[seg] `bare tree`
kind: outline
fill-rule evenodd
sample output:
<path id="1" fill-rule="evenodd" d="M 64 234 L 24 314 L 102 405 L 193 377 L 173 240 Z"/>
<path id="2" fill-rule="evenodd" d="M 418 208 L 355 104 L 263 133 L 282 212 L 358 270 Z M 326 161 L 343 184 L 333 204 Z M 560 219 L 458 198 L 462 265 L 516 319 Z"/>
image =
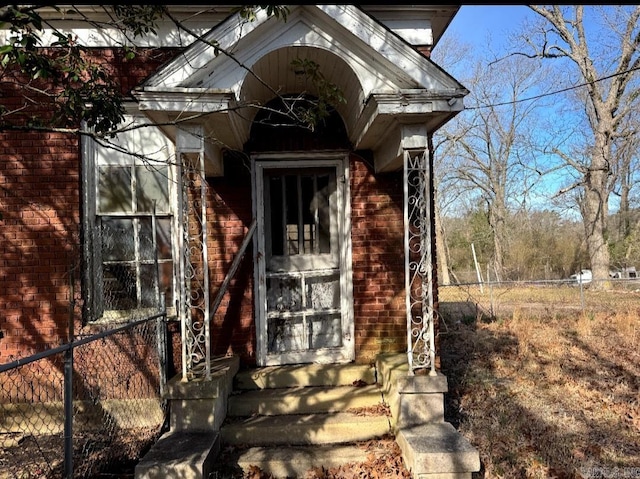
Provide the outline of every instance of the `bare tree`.
<path id="1" fill-rule="evenodd" d="M 615 228 L 611 235 L 612 249 L 612 263 L 623 268 L 630 264 L 631 243 L 635 242 L 634 235 L 634 225 L 637 215 L 633 209 L 634 192 L 638 184 L 638 175 L 640 171 L 638 152 L 640 147 L 638 135 L 640 128 L 637 112 L 634 111 L 624 120 L 619 139 L 614 146 L 615 151 L 614 176 L 616 180 L 613 186 L 612 194 L 617 197 L 619 204 L 617 214 L 612 218 L 613 222 L 611 228 Z"/>
<path id="2" fill-rule="evenodd" d="M 439 275 L 439 281 L 443 284 L 451 284 L 451 275 L 455 276 L 450 267 L 449 252 L 446 229 L 443 220 L 443 211 L 446 211 L 451 203 L 455 203 L 460 190 L 443 180 L 448 170 L 445 166 L 452 156 L 452 142 L 446 141 L 446 135 L 437 134 L 435 148 L 437 159 L 434 173 L 435 195 L 434 213 L 435 221 L 436 251 Z M 447 65 L 448 70 L 456 68 L 461 71 L 465 71 L 465 66 L 472 50 L 471 45 L 461 42 L 459 37 L 448 37 L 442 41 L 438 45 L 432 56 L 438 64 Z"/>
<path id="3" fill-rule="evenodd" d="M 602 22 L 600 29 L 593 29 L 593 23 L 585 20 L 585 6 L 530 6 L 540 17 L 541 21 L 536 28 L 527 32 L 525 39 L 531 50 L 524 54 L 532 58 L 562 59 L 563 76 L 575 86 L 582 83 L 585 93 L 582 105 L 586 119 L 585 129 L 590 133 L 589 149 L 585 151 L 586 162 L 576 161 L 574 154 L 558 143 L 552 150 L 577 172 L 578 181 L 564 191 L 580 188 L 580 208 L 584 225 L 587 246 L 594 277 L 597 281 L 594 286 L 603 288 L 607 286 L 606 280 L 609 276 L 610 256 L 607 241 L 608 204 L 615 173 L 615 145 L 621 138 L 623 121 L 632 111 L 637 95 L 634 83 L 636 72 L 640 66 L 640 24 L 640 6 L 590 7 L 596 10 L 592 22 L 597 16 Z M 567 65 L 574 66 L 570 71 L 566 69 Z"/>
<path id="4" fill-rule="evenodd" d="M 491 268 L 497 280 L 503 279 L 506 273 L 505 259 L 509 245 L 507 222 L 509 213 L 526 205 L 528 193 L 540 177 L 541 169 L 536 163 L 536 156 L 531 145 L 531 132 L 535 130 L 536 113 L 541 106 L 540 102 L 533 101 L 519 102 L 522 97 L 535 96 L 545 74 L 541 67 L 513 57 L 487 66 L 478 63 L 467 85 L 471 92 L 468 110 L 451 123 L 451 127 L 444 127 L 442 134 L 451 145 L 452 152 L 447 154 L 446 170 L 440 185 L 452 184 L 461 196 L 466 194 L 479 199 L 484 203 L 493 238 L 493 251 Z"/>

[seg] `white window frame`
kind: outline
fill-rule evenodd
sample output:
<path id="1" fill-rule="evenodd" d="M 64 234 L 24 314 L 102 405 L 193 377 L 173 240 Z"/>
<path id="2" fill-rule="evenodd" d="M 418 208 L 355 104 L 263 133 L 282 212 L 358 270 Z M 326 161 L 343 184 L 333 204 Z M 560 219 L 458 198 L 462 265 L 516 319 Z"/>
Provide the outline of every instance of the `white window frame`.
<path id="1" fill-rule="evenodd" d="M 155 308 L 138 307 L 124 310 L 105 310 L 104 296 L 102 248 L 100 227 L 102 217 L 132 219 L 134 228 L 138 227 L 139 220 L 143 218 L 153 219 L 153 212 L 136 212 L 132 204 L 132 211 L 120 212 L 99 212 L 99 178 L 101 165 L 130 168 L 132 172 L 139 166 L 143 166 L 143 162 L 135 160 L 130 163 L 126 162 L 100 163 L 98 159 L 101 146 L 90 136 L 83 136 L 81 148 L 82 162 L 82 213 L 83 235 L 83 258 L 84 262 L 83 275 L 84 319 L 86 323 L 117 322 L 125 322 L 158 312 Z M 159 264 L 172 262 L 171 286 L 174 302 L 167 307 L 167 316 L 175 316 L 175 302 L 178 298 L 177 281 L 178 246 L 176 241 L 180 227 L 176 213 L 177 201 L 176 170 L 175 161 L 170 160 L 175 157 L 175 150 L 170 142 L 157 127 L 149 126 L 142 128 L 150 135 L 162 135 L 161 139 L 168 149 L 160 153 L 154 146 L 154 151 L 149 151 L 148 155 L 157 161 L 158 166 L 167 167 L 168 177 L 168 211 L 156 213 L 156 219 L 169 219 L 171 227 L 171 259 L 158 259 Z M 127 121 L 145 121 L 142 116 L 133 114 L 127 117 Z M 147 259 L 141 262 L 138 250 L 132 264 L 138 265 L 148 263 Z M 141 154 L 145 154 L 145 145 L 135 144 L 136 151 Z M 132 198 L 135 198 L 135 182 L 132 178 Z M 137 295 L 140 296 L 140 285 L 137 284 Z M 159 153 L 164 160 L 157 160 Z"/>

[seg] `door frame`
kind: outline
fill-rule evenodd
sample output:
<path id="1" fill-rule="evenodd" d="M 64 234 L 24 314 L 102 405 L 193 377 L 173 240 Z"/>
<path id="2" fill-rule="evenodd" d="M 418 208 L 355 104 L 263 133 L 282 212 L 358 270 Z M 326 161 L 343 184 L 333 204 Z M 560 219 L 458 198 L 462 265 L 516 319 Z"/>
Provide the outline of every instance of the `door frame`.
<path id="1" fill-rule="evenodd" d="M 350 185 L 350 184 L 348 152 L 338 152 L 306 153 L 281 153 L 252 155 L 252 169 L 253 214 L 257 221 L 257 228 L 254 237 L 254 289 L 256 333 L 256 361 L 259 366 L 305 363 L 341 363 L 353 361 L 355 357 L 354 318 L 353 307 Z M 334 167 L 336 171 L 336 192 L 338 199 L 338 229 L 341 303 L 340 302 L 343 347 L 338 349 L 329 348 L 317 351 L 293 352 L 269 355 L 267 349 L 267 311 L 264 194 L 264 170 L 278 168 L 312 168 L 314 167 Z"/>

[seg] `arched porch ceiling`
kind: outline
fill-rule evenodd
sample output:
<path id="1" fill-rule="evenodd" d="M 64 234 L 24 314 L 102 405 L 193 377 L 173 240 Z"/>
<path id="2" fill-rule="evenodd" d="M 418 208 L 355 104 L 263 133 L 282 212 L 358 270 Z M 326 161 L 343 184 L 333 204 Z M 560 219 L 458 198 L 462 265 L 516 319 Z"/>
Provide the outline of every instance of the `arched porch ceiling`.
<path id="1" fill-rule="evenodd" d="M 253 23 L 234 15 L 213 29 L 202 42 L 197 42 L 162 68 L 134 92 L 141 109 L 154 121 L 166 124 L 165 131 L 174 139 L 184 124 L 196 124 L 206 139 L 209 174 L 222 174 L 221 150 L 225 148 L 241 150 L 248 139 L 251 123 L 259 107 L 279 94 L 316 93 L 312 84 L 292 69 L 292 59 L 305 58 L 318 63 L 325 78 L 340 87 L 347 101 L 344 105 L 337 105 L 354 149 L 373 149 L 377 171 L 399 168 L 402 149 L 408 135 L 414 147 L 426 146 L 426 135 L 463 109 L 462 98 L 467 93 L 466 89 L 431 61 L 355 6 L 351 5 L 294 5 L 285 21 L 267 17 L 261 10 Z"/>
<path id="2" fill-rule="evenodd" d="M 365 98 L 361 82 L 350 67 L 343 59 L 326 49 L 304 46 L 295 46 L 282 48 L 272 51 L 257 61 L 243 82 L 239 96 L 240 104 L 252 104 L 263 105 L 277 96 L 289 94 L 307 94 L 318 96 L 317 86 L 301 71 L 294 68 L 294 61 L 298 59 L 310 60 L 319 65 L 319 70 L 327 81 L 339 87 L 346 101 L 334 106 L 342 118 L 349 132 L 355 127 L 363 107 Z M 249 110 L 243 117 L 244 124 L 240 130 L 248 135 L 251 126 L 251 122 L 258 112 L 258 107 Z M 249 140 L 247 135 L 244 141 Z"/>

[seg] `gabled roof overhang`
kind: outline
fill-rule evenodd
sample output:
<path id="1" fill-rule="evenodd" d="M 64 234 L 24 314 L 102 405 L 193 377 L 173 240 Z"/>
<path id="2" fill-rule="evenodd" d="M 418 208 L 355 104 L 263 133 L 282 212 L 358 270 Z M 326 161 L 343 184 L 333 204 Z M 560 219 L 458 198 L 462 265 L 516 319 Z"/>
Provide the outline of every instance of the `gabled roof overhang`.
<path id="1" fill-rule="evenodd" d="M 402 150 L 420 144 L 415 137 L 423 135 L 425 149 L 427 136 L 463 109 L 463 97 L 469 92 L 434 63 L 358 8 L 350 5 L 293 5 L 286 23 L 259 12 L 256 21 L 248 23 L 237 16 L 232 16 L 212 30 L 202 42 L 197 42 L 162 68 L 134 92 L 141 110 L 175 139 L 182 126 L 195 124 L 202 128 L 208 147 L 207 165 L 210 174 L 222 174 L 221 151 L 225 149 L 242 150 L 249 137 L 252 119 L 260 107 L 279 94 L 306 92 L 310 85 L 301 83 L 289 63 L 300 54 L 317 62 L 329 80 L 337 84 L 345 93 L 346 103 L 338 107 L 354 149 L 369 149 L 373 151 L 376 171 L 390 171 L 402 166 Z M 233 53 L 233 57 L 220 54 L 220 50 Z"/>
<path id="2" fill-rule="evenodd" d="M 378 153 L 375 157 L 375 167 L 378 172 L 395 170 L 402 167 L 404 149 L 423 149 L 427 147 L 427 136 L 441 127 L 462 109 L 462 92 L 452 91 L 439 93 L 419 89 L 415 90 L 403 90 L 393 93 L 372 93 L 368 99 L 363 113 L 356 129 L 358 149 L 371 150 Z M 422 141 L 416 139 L 417 134 L 423 136 Z"/>

